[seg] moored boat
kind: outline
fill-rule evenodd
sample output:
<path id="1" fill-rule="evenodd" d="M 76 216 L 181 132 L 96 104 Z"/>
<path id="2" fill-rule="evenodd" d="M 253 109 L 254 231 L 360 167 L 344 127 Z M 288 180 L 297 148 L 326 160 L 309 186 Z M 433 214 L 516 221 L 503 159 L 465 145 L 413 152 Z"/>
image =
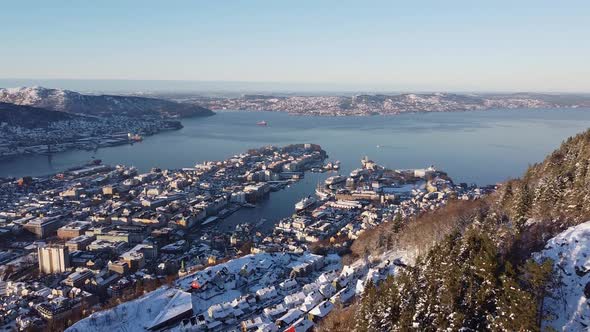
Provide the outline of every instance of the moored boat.
<path id="1" fill-rule="evenodd" d="M 346 181 L 346 177 L 338 175 L 337 176 L 333 176 L 328 178 L 325 180 L 325 184 L 329 186 L 344 182 Z"/>
<path id="2" fill-rule="evenodd" d="M 298 211 L 304 210 L 305 209 L 316 203 L 317 201 L 313 196 L 309 196 L 296 203 L 295 205 L 295 209 Z"/>

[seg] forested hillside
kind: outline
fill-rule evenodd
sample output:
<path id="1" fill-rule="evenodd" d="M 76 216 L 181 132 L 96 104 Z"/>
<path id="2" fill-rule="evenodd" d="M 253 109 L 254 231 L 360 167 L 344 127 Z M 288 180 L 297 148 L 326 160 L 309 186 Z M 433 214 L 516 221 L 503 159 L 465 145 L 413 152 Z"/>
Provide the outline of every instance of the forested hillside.
<path id="1" fill-rule="evenodd" d="M 8 103 L 0 102 L 0 123 L 4 123 L 11 126 L 19 126 L 27 128 L 44 128 L 54 122 L 61 121 L 78 120 L 82 119 L 88 121 L 93 121 L 95 118 L 87 117 L 82 117 L 78 115 L 44 109 L 35 107 L 12 104 Z"/>
<path id="2" fill-rule="evenodd" d="M 423 215 L 411 220 L 394 220 L 362 235 L 353 246 L 353 255 L 360 256 L 391 250 L 414 251 L 416 262 L 381 285 L 369 285 L 361 300 L 353 306 L 354 315 L 344 315 L 338 311 L 333 315 L 343 319 L 339 327 L 353 328 L 359 331 L 394 331 L 415 328 L 419 330 L 458 330 L 462 328 L 466 331 L 539 330 L 543 319 L 550 319 L 550 314 L 543 305 L 545 297 L 551 295 L 557 281 L 552 260 L 531 260 L 531 254 L 542 249 L 548 240 L 569 226 L 580 224 L 590 217 L 590 195 L 586 189 L 590 187 L 590 130 L 567 140 L 541 163 L 530 167 L 522 179 L 512 180 L 500 186 L 495 194 L 477 202 L 451 204 L 441 210 Z M 329 328 L 335 319 L 327 319 L 323 329 Z"/>

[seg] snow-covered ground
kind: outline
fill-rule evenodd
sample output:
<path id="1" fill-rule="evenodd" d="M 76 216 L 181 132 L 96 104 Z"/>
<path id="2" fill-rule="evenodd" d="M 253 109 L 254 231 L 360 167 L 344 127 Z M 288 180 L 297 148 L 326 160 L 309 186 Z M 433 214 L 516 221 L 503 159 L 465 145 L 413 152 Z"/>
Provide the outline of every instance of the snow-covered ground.
<path id="1" fill-rule="evenodd" d="M 539 253 L 535 254 L 535 259 L 551 258 L 554 262 L 554 271 L 560 283 L 555 289 L 551 297 L 545 299 L 544 308 L 553 314 L 543 322 L 543 328 L 551 327 L 558 331 L 588 331 L 590 326 L 590 309 L 588 296 L 590 295 L 590 221 L 582 224 L 569 228 L 548 241 L 544 249 Z"/>
<path id="2" fill-rule="evenodd" d="M 251 254 L 222 263 L 188 275 L 176 281 L 174 287 L 165 286 L 136 300 L 125 303 L 106 311 L 96 313 L 72 326 L 68 332 L 97 331 L 118 331 L 131 332 L 157 328 L 169 324 L 166 328 L 176 331 L 188 331 L 202 328 L 229 331 L 237 331 L 243 328 L 242 323 L 250 328 L 262 327 L 274 332 L 278 329 L 277 325 L 282 324 L 282 329 L 291 326 L 297 330 L 312 326 L 313 322 L 308 319 L 308 313 L 318 318 L 323 317 L 334 308 L 333 303 L 347 304 L 355 294 L 360 294 L 369 280 L 376 283 L 396 272 L 397 265 L 406 260 L 407 253 L 391 251 L 368 260 L 360 259 L 344 267 L 337 255 L 320 256 L 309 253 L 300 254 L 286 253 L 267 253 Z M 193 318 L 178 321 L 188 315 Z M 295 272 L 303 275 L 294 276 Z"/>
<path id="3" fill-rule="evenodd" d="M 160 322 L 184 311 L 192 311 L 191 295 L 178 289 L 164 286 L 135 300 L 124 303 L 111 309 L 95 313 L 88 317 L 78 322 L 66 330 L 67 332 L 118 331 L 132 332 L 137 331 L 144 331 Z"/>

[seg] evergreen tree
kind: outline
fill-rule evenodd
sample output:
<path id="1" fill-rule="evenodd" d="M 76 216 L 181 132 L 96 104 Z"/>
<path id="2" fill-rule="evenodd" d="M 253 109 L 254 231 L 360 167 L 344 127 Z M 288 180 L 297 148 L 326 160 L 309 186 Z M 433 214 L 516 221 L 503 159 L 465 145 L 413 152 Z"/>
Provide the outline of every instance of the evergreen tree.
<path id="1" fill-rule="evenodd" d="M 590 130 L 565 142 L 542 163 L 529 167 L 523 179 L 510 181 L 503 185 L 492 198 L 486 199 L 489 208 L 476 210 L 468 214 L 462 213 L 451 225 L 457 231 L 441 240 L 437 238 L 438 244 L 426 246 L 429 250 L 418 258 L 413 266 L 403 269 L 379 286 L 367 285 L 367 290 L 359 304 L 357 331 L 457 330 L 472 331 L 539 331 L 544 315 L 543 303 L 555 285 L 553 262 L 525 260 L 547 237 L 568 226 L 590 218 L 590 156 Z M 401 221 L 396 214 L 388 232 L 393 237 L 384 237 L 385 247 L 392 248 L 392 239 L 403 239 L 404 233 L 409 227 L 397 227 Z M 527 218 L 534 218 L 536 222 L 525 226 Z M 432 218 L 437 223 L 442 221 L 436 217 L 445 215 L 439 214 Z M 411 237 L 420 238 L 419 233 L 409 233 Z"/>
<path id="2" fill-rule="evenodd" d="M 357 322 L 355 330 L 359 332 L 367 332 L 376 331 L 377 322 L 376 321 L 377 316 L 375 310 L 377 306 L 377 290 L 374 284 L 369 280 L 367 284 L 363 293 L 362 300 L 358 310 L 356 318 Z"/>
<path id="3" fill-rule="evenodd" d="M 392 229 L 394 233 L 398 233 L 401 229 L 403 224 L 403 218 L 400 210 L 395 215 L 392 221 Z"/>
<path id="4" fill-rule="evenodd" d="M 553 261 L 549 259 L 546 260 L 541 263 L 537 263 L 537 262 L 529 258 L 521 268 L 521 278 L 522 282 L 532 296 L 535 304 L 538 309 L 536 319 L 537 325 L 540 325 L 544 314 L 543 303 L 545 298 L 550 294 L 553 285 Z"/>
<path id="5" fill-rule="evenodd" d="M 512 219 L 516 224 L 519 228 L 523 225 L 527 218 L 531 204 L 531 199 L 529 190 L 528 186 L 524 181 L 520 181 L 514 193 L 511 209 L 511 215 Z"/>
<path id="6" fill-rule="evenodd" d="M 489 328 L 494 331 L 539 331 L 539 326 L 536 321 L 536 314 L 537 310 L 532 295 L 528 292 L 522 289 L 516 279 L 516 274 L 510 263 L 506 263 L 505 272 L 501 277 L 501 289 L 496 303 L 497 311 L 494 316 L 489 317 Z"/>

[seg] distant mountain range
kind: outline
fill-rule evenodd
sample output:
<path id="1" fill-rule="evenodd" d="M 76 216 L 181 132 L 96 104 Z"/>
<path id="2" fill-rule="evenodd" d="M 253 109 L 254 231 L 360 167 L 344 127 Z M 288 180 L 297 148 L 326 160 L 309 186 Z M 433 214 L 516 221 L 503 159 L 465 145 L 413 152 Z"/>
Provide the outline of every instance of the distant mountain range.
<path id="1" fill-rule="evenodd" d="M 246 95 L 235 98 L 209 97 L 191 97 L 175 98 L 176 101 L 191 102 L 213 109 L 280 111 L 297 114 L 320 115 L 359 115 L 382 114 L 396 114 L 408 112 L 444 112 L 478 110 L 514 108 L 523 108 L 590 107 L 590 95 L 577 95 L 563 94 L 559 95 L 527 93 L 505 94 L 464 94 L 442 93 L 405 93 L 407 94 L 386 95 L 382 94 L 370 95 L 366 94 L 353 96 L 285 96 L 263 95 Z"/>
<path id="2" fill-rule="evenodd" d="M 0 123 L 6 123 L 11 126 L 18 126 L 28 128 L 32 128 L 47 127 L 51 122 L 62 121 L 80 119 L 84 117 L 63 112 L 53 111 L 36 107 L 19 105 L 8 103 L 0 102 Z M 85 119 L 92 121 L 93 118 L 86 117 Z"/>
<path id="3" fill-rule="evenodd" d="M 9 103 L 46 109 L 52 111 L 97 116 L 108 116 L 112 115 L 135 116 L 157 115 L 165 117 L 183 117 L 206 116 L 215 114 L 210 110 L 192 103 L 192 104 L 180 103 L 168 100 L 152 98 L 129 96 L 101 95 L 91 95 L 81 94 L 73 91 L 57 89 L 49 89 L 41 87 L 25 87 L 17 88 L 0 89 L 0 102 Z"/>

